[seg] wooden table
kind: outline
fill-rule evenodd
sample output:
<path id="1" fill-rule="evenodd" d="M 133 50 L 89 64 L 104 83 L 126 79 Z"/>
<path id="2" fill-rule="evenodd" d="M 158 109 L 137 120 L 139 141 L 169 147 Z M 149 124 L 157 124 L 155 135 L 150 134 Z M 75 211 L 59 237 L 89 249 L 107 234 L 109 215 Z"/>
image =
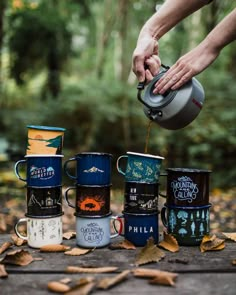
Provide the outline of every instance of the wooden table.
<path id="1" fill-rule="evenodd" d="M 180 251 L 176 253 L 165 251 L 166 257 L 158 263 L 147 264 L 140 267 L 176 272 L 178 276 L 175 287 L 155 285 L 148 284 L 148 280 L 134 277 L 131 273 L 128 279 L 108 290 L 94 290 L 92 294 L 157 294 L 170 295 L 174 294 L 189 295 L 199 294 L 204 295 L 216 294 L 223 295 L 236 295 L 236 266 L 231 263 L 236 257 L 236 243 L 227 240 L 225 249 L 221 251 L 212 251 L 201 253 L 198 247 L 180 247 Z M 134 269 L 135 258 L 140 249 L 132 250 L 112 250 L 108 248 L 96 249 L 88 254 L 80 256 L 69 256 L 62 253 L 43 253 L 36 249 L 29 248 L 27 245 L 19 247 L 29 251 L 33 257 L 40 257 L 44 259 L 40 261 L 34 261 L 30 264 L 26 266 L 5 265 L 8 273 L 8 277 L 0 280 L 0 294 L 4 295 L 53 294 L 47 290 L 47 283 L 50 281 L 59 281 L 60 279 L 68 277 L 74 281 L 89 274 L 66 274 L 65 270 L 67 266 L 99 267 L 106 266 L 118 266 L 116 274 L 112 273 L 100 274 L 93 274 L 96 278 L 111 277 L 124 270 L 129 269 Z M 10 235 L 1 234 L 0 237 L 0 245 L 5 242 L 11 240 Z M 76 247 L 75 239 L 70 240 L 64 240 L 63 244 L 71 246 L 72 248 Z M 0 258 L 4 257 L 7 252 L 17 249 L 15 245 L 2 254 Z M 122 238 L 117 238 L 112 241 L 117 243 Z M 182 261 L 187 261 L 187 264 L 179 263 L 178 259 Z"/>

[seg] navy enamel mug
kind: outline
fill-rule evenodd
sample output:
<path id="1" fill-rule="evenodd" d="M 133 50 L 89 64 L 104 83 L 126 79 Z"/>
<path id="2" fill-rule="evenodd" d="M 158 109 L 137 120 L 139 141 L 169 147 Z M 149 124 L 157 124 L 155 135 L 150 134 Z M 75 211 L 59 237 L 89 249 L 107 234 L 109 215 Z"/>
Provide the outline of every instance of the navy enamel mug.
<path id="1" fill-rule="evenodd" d="M 124 238 L 134 244 L 136 246 L 145 246 L 147 242 L 147 241 L 151 236 L 157 244 L 159 240 L 158 219 L 158 212 L 154 213 L 146 214 L 138 214 L 123 212 L 124 213 L 118 217 L 123 218 L 123 222 L 124 234 L 120 234 L 126 237 Z M 115 226 L 114 224 L 114 228 L 116 228 Z M 116 231 L 118 232 L 117 228 Z"/>
<path id="2" fill-rule="evenodd" d="M 27 182 L 27 186 L 44 187 L 56 186 L 60 186 L 62 181 L 62 159 L 63 155 L 25 155 L 25 159 L 17 161 L 14 168 L 15 173 L 18 179 L 23 180 L 21 181 Z M 26 171 L 26 177 L 21 176 L 20 168 L 24 168 Z"/>
<path id="3" fill-rule="evenodd" d="M 78 153 L 75 157 L 71 158 L 64 163 L 64 170 L 67 176 L 77 181 L 77 184 L 84 185 L 109 185 L 111 182 L 111 163 L 112 155 L 107 153 L 89 152 Z M 72 175 L 69 171 L 69 163 L 73 162 L 77 163 L 76 164 L 76 174 Z"/>

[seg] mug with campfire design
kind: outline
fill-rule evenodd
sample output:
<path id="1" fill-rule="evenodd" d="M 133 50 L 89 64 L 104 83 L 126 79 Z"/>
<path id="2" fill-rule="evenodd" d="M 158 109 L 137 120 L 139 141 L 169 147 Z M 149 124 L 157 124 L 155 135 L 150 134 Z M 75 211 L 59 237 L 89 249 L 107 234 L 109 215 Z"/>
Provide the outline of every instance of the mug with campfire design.
<path id="1" fill-rule="evenodd" d="M 108 214 L 110 211 L 110 193 L 111 185 L 101 186 L 92 185 L 94 186 L 87 186 L 78 185 L 72 186 L 67 188 L 64 193 L 64 197 L 69 207 L 76 208 L 76 213 L 82 216 L 84 215 L 89 216 L 102 216 Z M 69 199 L 70 191 L 75 191 L 76 198 L 75 199 L 75 205 L 72 204 Z"/>

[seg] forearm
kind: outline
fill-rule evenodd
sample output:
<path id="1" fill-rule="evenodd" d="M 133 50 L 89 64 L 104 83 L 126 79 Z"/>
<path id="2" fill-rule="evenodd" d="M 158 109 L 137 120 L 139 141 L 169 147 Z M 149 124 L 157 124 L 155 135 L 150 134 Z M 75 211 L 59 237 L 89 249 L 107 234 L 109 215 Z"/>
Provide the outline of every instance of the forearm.
<path id="1" fill-rule="evenodd" d="M 146 22 L 142 29 L 140 33 L 139 38 L 141 38 L 147 34 L 157 39 L 159 39 L 167 32 L 172 28 L 180 21 L 192 13 L 196 11 L 205 5 L 208 4 L 209 0 L 166 0 L 159 10 Z"/>
<path id="2" fill-rule="evenodd" d="M 212 51 L 220 52 L 222 48 L 236 39 L 236 9 L 234 9 L 231 13 L 222 20 L 208 35 L 203 42 L 207 44 L 211 47 Z"/>

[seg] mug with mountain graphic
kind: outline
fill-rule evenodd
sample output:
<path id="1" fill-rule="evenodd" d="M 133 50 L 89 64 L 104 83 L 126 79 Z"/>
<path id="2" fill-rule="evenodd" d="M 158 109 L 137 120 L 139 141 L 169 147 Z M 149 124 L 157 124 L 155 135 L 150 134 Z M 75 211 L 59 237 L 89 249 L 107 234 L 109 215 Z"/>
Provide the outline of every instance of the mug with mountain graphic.
<path id="1" fill-rule="evenodd" d="M 107 185 L 111 184 L 111 163 L 112 155 L 107 153 L 89 152 L 82 152 L 67 160 L 64 164 L 64 170 L 67 176 L 71 178 L 71 179 L 75 179 L 78 185 Z M 73 176 L 69 171 L 69 163 L 73 162 L 77 163 L 76 164 L 76 172 Z"/>

